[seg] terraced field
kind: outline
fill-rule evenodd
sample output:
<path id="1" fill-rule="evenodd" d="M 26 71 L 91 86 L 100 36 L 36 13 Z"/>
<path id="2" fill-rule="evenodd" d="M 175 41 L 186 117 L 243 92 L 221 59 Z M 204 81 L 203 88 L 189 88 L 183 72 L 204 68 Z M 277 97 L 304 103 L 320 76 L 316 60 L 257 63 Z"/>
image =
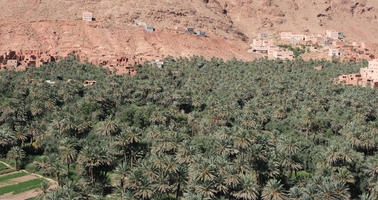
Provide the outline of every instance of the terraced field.
<path id="1" fill-rule="evenodd" d="M 47 181 L 35 175 L 27 173 L 26 171 L 17 171 L 13 169 L 9 168 L 4 164 L 0 162 L 0 199 L 16 199 L 14 200 L 22 199 L 26 199 L 36 197 L 40 192 L 41 183 L 46 182 Z"/>

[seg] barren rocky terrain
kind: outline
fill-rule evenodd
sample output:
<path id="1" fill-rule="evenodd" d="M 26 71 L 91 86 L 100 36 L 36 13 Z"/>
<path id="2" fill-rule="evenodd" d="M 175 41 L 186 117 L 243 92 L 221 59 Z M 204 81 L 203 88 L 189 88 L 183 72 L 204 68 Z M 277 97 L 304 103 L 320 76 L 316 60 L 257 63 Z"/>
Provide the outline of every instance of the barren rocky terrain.
<path id="1" fill-rule="evenodd" d="M 209 58 L 214 56 L 229 59 L 233 57 L 246 60 L 251 60 L 256 56 L 247 53 L 249 41 L 260 32 L 270 32 L 291 31 L 301 33 L 322 33 L 327 29 L 337 30 L 345 33 L 347 40 L 353 40 L 362 41 L 372 45 L 378 44 L 378 1 L 374 0 L 245 0 L 197 0 L 181 1 L 163 0 L 159 1 L 151 0 L 54 0 L 0 0 L 0 6 L 4 8 L 0 14 L 0 54 L 12 50 L 16 51 L 25 50 L 40 50 L 52 55 L 64 56 L 70 52 L 75 51 L 92 61 L 99 63 L 116 59 L 127 58 L 129 64 L 137 63 L 147 59 L 154 59 L 169 55 L 176 56 L 202 55 Z M 205 31 L 209 37 L 201 38 L 194 35 L 185 34 L 185 27 L 192 27 L 199 31 Z M 81 16 L 84 11 L 93 12 L 96 22 L 81 22 Z M 145 25 L 150 25 L 155 27 L 157 31 L 153 33 L 147 33 L 142 30 Z"/>

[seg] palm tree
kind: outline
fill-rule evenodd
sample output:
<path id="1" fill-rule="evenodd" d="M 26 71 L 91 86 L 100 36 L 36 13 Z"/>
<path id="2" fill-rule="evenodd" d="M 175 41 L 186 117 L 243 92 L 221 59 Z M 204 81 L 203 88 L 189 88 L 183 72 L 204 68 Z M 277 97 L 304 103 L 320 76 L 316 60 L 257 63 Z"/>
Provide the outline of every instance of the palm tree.
<path id="1" fill-rule="evenodd" d="M 17 137 L 10 131 L 8 131 L 4 129 L 0 129 L 0 147 L 3 148 L 8 147 L 17 143 Z"/>
<path id="2" fill-rule="evenodd" d="M 126 191 L 125 184 L 126 179 L 128 175 L 129 169 L 127 163 L 123 162 L 119 164 L 116 169 L 115 172 L 118 176 L 118 177 L 120 180 L 120 186 L 119 186 L 122 192 L 122 194 L 123 196 Z"/>
<path id="3" fill-rule="evenodd" d="M 265 200 L 283 200 L 288 199 L 287 195 L 284 190 L 282 184 L 279 183 L 281 182 L 274 179 L 270 179 L 264 188 L 262 192 L 262 199 Z"/>
<path id="4" fill-rule="evenodd" d="M 50 186 L 51 185 L 47 182 L 42 182 L 41 184 L 41 188 L 40 186 L 42 193 L 41 195 L 44 196 L 46 195 Z"/>
<path id="5" fill-rule="evenodd" d="M 78 191 L 78 189 L 76 185 L 72 182 L 68 182 L 67 184 L 61 187 L 59 187 L 56 189 L 52 190 L 44 195 L 43 198 L 45 200 L 55 200 L 59 199 L 76 200 L 83 199 L 81 194 Z"/>
<path id="6" fill-rule="evenodd" d="M 339 181 L 333 179 L 329 177 L 314 177 L 312 180 L 315 186 L 317 192 L 316 192 L 315 196 L 319 199 L 340 200 L 349 200 L 350 198 L 350 194 L 347 187 L 346 188 L 345 184 Z"/>
<path id="7" fill-rule="evenodd" d="M 364 169 L 364 173 L 373 178 L 374 179 L 376 179 L 378 176 L 378 162 L 371 162 L 373 163 L 368 163 L 368 166 L 367 164 L 365 171 Z"/>
<path id="8" fill-rule="evenodd" d="M 131 168 L 135 159 L 135 149 L 139 142 L 141 142 L 141 132 L 138 128 L 134 127 L 127 127 L 120 134 L 115 137 L 115 144 L 119 147 L 120 147 L 123 153 L 124 158 L 124 162 L 127 162 L 127 155 L 129 155 L 130 159 L 130 164 Z"/>
<path id="9" fill-rule="evenodd" d="M 337 180 L 341 181 L 341 182 L 346 184 L 349 183 L 354 183 L 355 181 L 355 179 L 353 175 L 349 170 L 345 168 L 340 168 L 342 169 L 339 169 L 337 173 L 336 173 L 334 178 Z"/>
<path id="10" fill-rule="evenodd" d="M 303 191 L 299 188 L 295 186 L 295 187 L 290 188 L 289 195 L 288 195 L 290 198 L 290 200 L 301 200 L 302 198 L 301 199 Z"/>
<path id="11" fill-rule="evenodd" d="M 283 138 L 279 140 L 277 147 L 277 150 L 280 152 L 286 154 L 284 155 L 289 155 L 289 158 L 292 159 L 292 156 L 296 154 L 299 150 L 299 145 L 298 147 L 297 140 L 293 138 L 295 137 L 289 136 L 284 136 Z"/>
<path id="12" fill-rule="evenodd" d="M 38 136 L 40 136 L 42 130 L 40 129 L 42 128 L 38 126 L 41 125 L 34 122 L 32 122 L 28 127 L 27 125 L 26 131 L 27 129 L 27 134 L 30 138 L 30 144 L 34 144 L 33 143 L 34 138 L 38 138 Z"/>
<path id="13" fill-rule="evenodd" d="M 97 167 L 110 165 L 113 160 L 113 156 L 109 153 L 109 147 L 99 146 L 92 146 L 86 145 L 80 152 L 79 156 L 78 157 L 78 163 L 82 165 L 86 170 L 88 175 L 90 176 L 91 183 L 93 184 L 95 181 L 95 175 L 97 175 L 101 172 L 99 168 L 97 172 Z"/>
<path id="14" fill-rule="evenodd" d="M 19 168 L 18 161 L 23 159 L 26 156 L 24 150 L 17 146 L 15 146 L 11 148 L 7 155 L 7 157 L 15 160 L 15 166 L 18 171 Z"/>
<path id="15" fill-rule="evenodd" d="M 97 133 L 100 135 L 107 136 L 111 136 L 110 137 L 112 141 L 112 136 L 117 135 L 119 133 L 119 129 L 118 122 L 114 120 L 109 117 L 106 120 L 99 123 L 99 128 L 98 126 Z"/>
<path id="16" fill-rule="evenodd" d="M 236 191 L 233 192 L 232 195 L 233 196 L 238 199 L 249 200 L 255 200 L 259 199 L 259 195 L 257 187 L 257 182 L 255 178 L 251 175 L 247 175 L 249 174 L 245 175 L 241 175 L 240 178 L 240 184 L 236 187 Z"/>
<path id="17" fill-rule="evenodd" d="M 298 120 L 299 124 L 300 125 L 298 125 L 302 132 L 303 131 L 304 131 L 306 135 L 306 145 L 308 142 L 308 140 L 310 132 L 314 126 L 313 122 L 313 118 L 312 113 L 308 112 L 307 112 Z"/>
<path id="18" fill-rule="evenodd" d="M 15 134 L 18 140 L 21 141 L 21 148 L 25 147 L 24 146 L 24 143 L 27 138 L 26 134 L 24 132 L 20 131 L 17 131 L 19 132 L 15 132 L 17 133 Z"/>
<path id="19" fill-rule="evenodd" d="M 48 170 L 50 174 L 54 176 L 56 181 L 57 181 L 59 186 L 62 184 L 61 175 L 62 170 L 63 172 L 63 167 L 60 162 L 59 162 L 55 160 L 49 159 L 52 161 L 50 166 Z M 57 154 L 56 156 L 58 156 Z"/>
<path id="20" fill-rule="evenodd" d="M 360 196 L 360 200 L 374 200 L 378 199 L 378 195 L 377 192 L 373 191 L 369 193 L 364 193 Z"/>
<path id="21" fill-rule="evenodd" d="M 44 156 L 38 161 L 34 161 L 33 163 L 36 167 L 38 170 L 42 170 L 42 173 L 45 175 L 52 175 L 49 173 L 49 169 L 51 166 L 51 162 L 49 158 L 50 157 Z"/>
<path id="22" fill-rule="evenodd" d="M 62 144 L 59 148 L 60 153 L 62 162 L 66 164 L 67 166 L 67 175 L 69 178 L 69 174 L 70 164 L 71 164 L 76 160 L 77 152 L 75 148 L 70 144 L 68 140 L 64 140 L 61 142 Z"/>

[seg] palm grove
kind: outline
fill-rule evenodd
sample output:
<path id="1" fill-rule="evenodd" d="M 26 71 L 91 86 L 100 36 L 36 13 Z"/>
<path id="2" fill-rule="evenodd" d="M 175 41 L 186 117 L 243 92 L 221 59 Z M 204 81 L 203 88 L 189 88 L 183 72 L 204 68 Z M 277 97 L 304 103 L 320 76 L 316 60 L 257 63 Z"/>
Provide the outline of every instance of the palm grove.
<path id="1" fill-rule="evenodd" d="M 163 69 L 156 69 L 146 63 L 135 76 L 124 75 L 120 76 L 110 75 L 102 68 L 80 63 L 73 57 L 55 63 L 51 63 L 25 72 L 0 71 L 0 145 L 2 157 L 15 164 L 17 168 L 24 168 L 53 178 L 59 182 L 59 188 L 45 193 L 43 199 L 186 199 L 190 200 L 221 199 L 265 200 L 296 199 L 356 199 L 377 200 L 377 175 L 378 171 L 377 144 L 378 120 L 377 116 L 378 90 L 366 88 L 341 86 L 332 84 L 332 79 L 338 75 L 356 71 L 367 62 L 358 63 L 317 61 L 272 61 L 263 59 L 252 62 L 212 60 L 207 61 L 201 57 L 170 59 Z M 83 80 L 97 80 L 95 85 L 84 87 Z M 314 71 L 313 67 L 321 64 L 327 67 L 321 71 Z"/>

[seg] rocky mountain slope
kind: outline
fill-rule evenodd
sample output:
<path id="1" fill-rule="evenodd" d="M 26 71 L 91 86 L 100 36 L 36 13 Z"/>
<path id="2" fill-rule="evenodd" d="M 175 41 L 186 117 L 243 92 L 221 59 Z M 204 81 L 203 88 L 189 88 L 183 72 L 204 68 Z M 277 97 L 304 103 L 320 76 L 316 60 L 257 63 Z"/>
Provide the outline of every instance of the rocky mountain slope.
<path id="1" fill-rule="evenodd" d="M 356 40 L 378 45 L 378 1 L 374 0 L 188 0 L 184 1 L 178 0 L 145 0 L 141 1 L 131 0 L 0 0 L 0 6 L 4 8 L 0 14 L 0 50 L 41 49 L 61 53 L 75 49 L 80 49 L 93 57 L 122 54 L 149 58 L 160 57 L 164 55 L 180 56 L 201 55 L 208 57 L 216 56 L 227 59 L 233 57 L 244 59 L 252 59 L 253 55 L 246 53 L 248 42 L 260 32 L 268 32 L 291 31 L 301 33 L 322 33 L 327 29 L 332 29 L 344 32 L 347 40 Z M 184 34 L 184 27 L 192 27 L 199 31 L 204 31 L 211 37 L 205 38 Z M 84 11 L 92 11 L 97 22 L 80 22 L 81 16 Z M 142 31 L 144 25 L 152 25 L 158 31 L 149 35 Z"/>

